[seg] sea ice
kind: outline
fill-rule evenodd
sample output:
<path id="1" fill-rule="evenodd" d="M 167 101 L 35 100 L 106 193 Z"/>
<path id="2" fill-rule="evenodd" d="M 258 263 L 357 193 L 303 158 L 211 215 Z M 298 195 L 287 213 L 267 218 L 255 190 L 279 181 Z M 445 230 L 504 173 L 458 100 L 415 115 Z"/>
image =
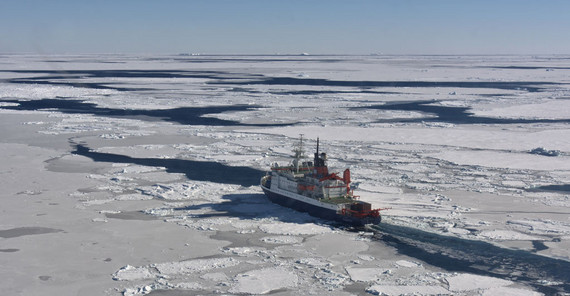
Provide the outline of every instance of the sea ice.
<path id="1" fill-rule="evenodd" d="M 272 291 L 285 288 L 293 288 L 297 286 L 298 281 L 298 277 L 294 272 L 283 267 L 272 267 L 258 270 L 254 270 L 237 275 L 235 279 L 235 283 L 229 290 L 230 293 L 246 294 L 266 294 Z"/>
<path id="2" fill-rule="evenodd" d="M 425 285 L 421 286 L 417 286 L 409 285 L 411 286 L 404 285 L 400 286 L 394 285 L 373 285 L 365 290 L 374 295 L 450 295 L 455 294 L 439 286 L 429 286 Z"/>
<path id="3" fill-rule="evenodd" d="M 311 223 L 299 224 L 295 223 L 291 223 L 281 222 L 283 223 L 278 223 L 264 224 L 259 227 L 262 231 L 273 234 L 292 235 L 313 235 L 317 234 L 330 233 L 334 231 L 328 226 L 319 225 Z"/>
<path id="4" fill-rule="evenodd" d="M 233 258 L 229 257 L 227 258 L 197 259 L 195 259 L 186 261 L 151 264 L 151 267 L 156 268 L 160 274 L 167 275 L 172 275 L 188 273 L 192 273 L 201 271 L 234 266 L 239 264 L 241 262 Z"/>
<path id="5" fill-rule="evenodd" d="M 522 233 L 516 231 L 508 230 L 489 230 L 487 231 L 483 231 L 478 234 L 478 236 L 480 236 L 484 238 L 495 240 L 526 240 L 530 241 L 537 240 L 541 240 L 541 238 L 536 236 L 532 236 Z"/>
<path id="6" fill-rule="evenodd" d="M 19 229 L 42 224 L 63 231 L 56 245 L 48 234 L 4 239 L 0 289 L 9 294 L 115 295 L 124 290 L 124 295 L 165 294 L 251 294 L 255 293 L 335 295 L 363 294 L 367 285 L 369 294 L 538 295 L 522 287 L 537 285 L 563 293 L 563 276 L 547 267 L 538 267 L 535 274 L 504 264 L 505 272 L 522 274 L 514 281 L 464 274 L 429 273 L 447 269 L 444 262 L 427 262 L 400 254 L 409 247 L 430 249 L 429 235 L 408 237 L 396 243 L 387 235 L 359 236 L 315 218 L 269 203 L 257 187 L 187 180 L 187 174 L 170 172 L 171 168 L 139 166 L 128 157 L 204 161 L 261 170 L 290 156 L 292 139 L 305 134 L 309 157 L 318 136 L 333 168 L 351 167 L 354 192 L 377 207 L 392 207 L 382 212 L 384 225 L 420 229 L 469 243 L 465 238 L 487 241 L 502 240 L 504 245 L 549 247 L 537 251 L 565 267 L 570 234 L 567 192 L 547 190 L 542 186 L 570 184 L 568 111 L 567 57 L 521 56 L 368 56 L 254 57 L 89 55 L 48 57 L 33 55 L 4 55 L 0 75 L 0 146 L 3 213 L 0 220 L 4 228 Z M 173 122 L 169 116 L 186 108 L 239 105 L 251 107 L 249 111 L 200 114 L 201 119 L 223 119 L 212 126 Z M 103 163 L 71 153 L 78 142 L 97 151 L 122 155 L 125 163 Z M 37 110 L 14 110 L 34 100 L 52 99 L 63 104 L 70 100 L 85 100 L 79 109 L 52 108 Z M 413 102 L 419 110 L 382 110 L 378 107 Z M 136 220 L 115 219 L 118 213 L 140 213 Z M 467 267 L 486 270 L 496 266 L 484 261 Z M 443 257 L 458 258 L 457 249 L 447 247 Z M 137 219 L 146 214 L 165 218 L 161 219 Z M 440 112 L 457 112 L 459 121 Z M 141 114 L 162 115 L 129 117 L 128 113 Z M 102 114 L 103 108 L 122 117 Z M 528 152 L 542 146 L 537 155 Z M 466 260 L 479 254 L 465 254 Z M 311 77 L 296 77 L 305 72 Z"/>
<path id="7" fill-rule="evenodd" d="M 449 290 L 453 292 L 459 292 L 475 290 L 480 289 L 486 289 L 502 287 L 511 285 L 514 282 L 510 281 L 492 277 L 475 275 L 471 274 L 460 274 L 454 276 L 446 277 L 445 280 L 449 286 Z"/>
<path id="8" fill-rule="evenodd" d="M 396 265 L 402 267 L 414 268 L 419 267 L 422 265 L 414 262 L 412 262 L 405 260 L 399 260 L 395 262 Z"/>
<path id="9" fill-rule="evenodd" d="M 497 295 L 506 296 L 539 296 L 544 295 L 544 294 L 537 292 L 526 290 L 514 288 L 506 287 L 496 287 L 488 289 L 482 291 L 481 295 L 484 296 L 493 296 Z"/>
<path id="10" fill-rule="evenodd" d="M 130 281 L 146 279 L 153 278 L 157 275 L 150 272 L 148 267 L 135 267 L 128 265 L 123 267 L 113 274 L 113 280 Z"/>
<path id="11" fill-rule="evenodd" d="M 271 244 L 293 244 L 300 243 L 303 241 L 303 237 L 287 236 L 283 235 L 285 236 L 270 236 L 261 238 L 260 240 L 266 243 Z"/>
<path id="12" fill-rule="evenodd" d="M 330 266 L 331 264 L 322 258 L 308 257 L 304 258 L 297 259 L 295 262 L 297 262 L 296 263 L 312 267 L 322 268 L 323 267 Z"/>
<path id="13" fill-rule="evenodd" d="M 346 270 L 350 276 L 351 280 L 356 281 L 367 282 L 374 281 L 378 279 L 380 274 L 381 275 L 389 269 L 381 268 L 373 268 L 375 267 L 365 268 L 347 267 Z"/>

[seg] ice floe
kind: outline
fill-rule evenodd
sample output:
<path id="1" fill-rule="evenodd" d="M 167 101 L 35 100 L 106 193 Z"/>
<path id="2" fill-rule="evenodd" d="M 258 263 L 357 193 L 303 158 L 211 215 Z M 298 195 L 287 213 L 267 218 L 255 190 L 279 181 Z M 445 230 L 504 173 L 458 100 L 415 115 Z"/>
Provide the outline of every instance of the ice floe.
<path id="1" fill-rule="evenodd" d="M 334 232 L 333 231 L 330 226 L 324 226 L 311 223 L 302 224 L 292 223 L 272 223 L 270 224 L 264 224 L 259 227 L 264 232 L 272 234 L 293 235 L 310 235 L 328 233 Z"/>
<path id="2" fill-rule="evenodd" d="M 272 291 L 285 288 L 294 288 L 297 286 L 298 276 L 292 271 L 282 267 L 274 267 L 251 271 L 237 275 L 234 281 L 236 281 L 229 290 L 230 293 L 247 294 L 267 294 Z"/>
<path id="3" fill-rule="evenodd" d="M 514 283 L 512 281 L 495 278 L 486 276 L 482 276 L 470 274 L 460 274 L 445 278 L 445 280 L 449 286 L 449 290 L 453 292 L 458 292 L 475 290 L 480 289 L 486 289 L 502 287 L 510 285 Z"/>
<path id="4" fill-rule="evenodd" d="M 438 286 L 425 286 L 402 285 L 398 286 L 394 285 L 374 285 L 366 289 L 367 292 L 376 295 L 451 295 L 452 293 L 442 287 Z"/>

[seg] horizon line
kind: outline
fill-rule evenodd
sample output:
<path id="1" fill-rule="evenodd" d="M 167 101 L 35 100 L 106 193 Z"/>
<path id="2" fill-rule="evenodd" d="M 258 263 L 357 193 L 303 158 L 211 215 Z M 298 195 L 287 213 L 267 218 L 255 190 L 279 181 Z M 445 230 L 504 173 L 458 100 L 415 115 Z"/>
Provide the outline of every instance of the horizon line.
<path id="1" fill-rule="evenodd" d="M 321 56 L 561 56 L 570 55 L 570 53 L 397 53 L 328 53 L 253 53 L 187 53 L 183 52 L 179 53 L 143 53 L 131 52 L 113 53 L 109 52 L 75 53 L 70 52 L 64 53 L 48 53 L 26 52 L 0 52 L 0 55 L 24 55 L 47 56 L 76 55 L 105 55 L 110 56 L 114 55 L 119 56 L 134 55 L 153 56 L 184 56 L 188 57 L 211 56 L 296 56 L 300 57 Z"/>

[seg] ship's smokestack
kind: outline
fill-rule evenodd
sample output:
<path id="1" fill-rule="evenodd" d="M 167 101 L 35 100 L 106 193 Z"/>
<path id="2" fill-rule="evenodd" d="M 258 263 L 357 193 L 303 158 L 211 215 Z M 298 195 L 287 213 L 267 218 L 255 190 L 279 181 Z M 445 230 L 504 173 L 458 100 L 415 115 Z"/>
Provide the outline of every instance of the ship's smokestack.
<path id="1" fill-rule="evenodd" d="M 328 169 L 326 165 L 326 154 L 324 153 L 320 153 L 319 155 L 319 138 L 317 138 L 317 147 L 316 152 L 314 155 L 314 163 L 315 171 L 316 175 L 320 178 L 324 176 L 328 176 Z"/>
<path id="2" fill-rule="evenodd" d="M 315 167 L 322 167 L 326 166 L 326 162 L 327 156 L 326 158 L 326 153 L 319 153 L 319 138 L 317 138 L 317 147 L 316 152 L 314 155 L 314 163 Z"/>

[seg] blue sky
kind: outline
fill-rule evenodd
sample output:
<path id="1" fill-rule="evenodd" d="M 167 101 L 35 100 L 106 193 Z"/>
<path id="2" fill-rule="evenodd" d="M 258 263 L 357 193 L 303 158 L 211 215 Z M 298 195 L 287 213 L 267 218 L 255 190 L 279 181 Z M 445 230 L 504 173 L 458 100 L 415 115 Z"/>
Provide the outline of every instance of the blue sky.
<path id="1" fill-rule="evenodd" d="M 160 1 L 110 0 L 87 1 L 77 0 L 0 0 L 0 53 L 138 53 L 149 54 L 158 53 L 271 54 L 275 53 L 350 54 L 570 54 L 570 1 L 564 0 L 354 0 L 349 1 L 293 0 L 206 0 L 200 1 L 164 0 Z"/>

